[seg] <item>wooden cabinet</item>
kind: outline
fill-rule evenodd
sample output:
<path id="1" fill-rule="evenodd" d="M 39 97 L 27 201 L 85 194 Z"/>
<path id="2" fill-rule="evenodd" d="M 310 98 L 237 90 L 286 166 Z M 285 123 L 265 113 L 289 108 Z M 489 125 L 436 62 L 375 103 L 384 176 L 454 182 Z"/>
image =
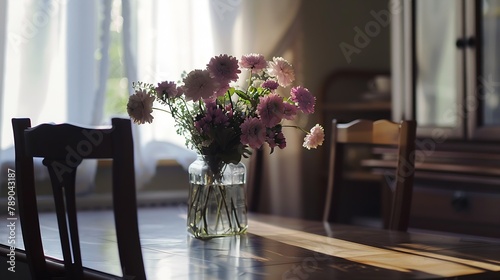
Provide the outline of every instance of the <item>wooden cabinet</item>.
<path id="1" fill-rule="evenodd" d="M 415 182 L 411 223 L 412 227 L 452 232 L 496 237 L 500 236 L 500 113 L 500 24 L 500 0 L 392 0 L 392 4 L 402 6 L 401 13 L 393 14 L 392 35 L 393 119 L 415 119 L 417 123 Z M 379 162 L 378 165 L 389 164 Z"/>
<path id="2" fill-rule="evenodd" d="M 377 77 L 386 77 L 390 82 L 390 73 L 386 70 L 339 69 L 329 74 L 324 80 L 317 103 L 317 109 L 320 113 L 320 123 L 324 123 L 326 127 L 331 124 L 331 120 L 334 118 L 341 122 L 348 122 L 360 118 L 372 119 L 385 118 L 390 118 L 390 112 L 392 107 L 390 91 L 386 92 L 379 92 L 373 84 L 373 80 Z"/>
<path id="3" fill-rule="evenodd" d="M 416 155 L 414 185 L 410 223 L 410 228 L 433 230 L 500 238 L 500 147 L 492 147 L 484 146 L 480 148 L 464 143 L 449 144 L 445 146 L 436 146 L 429 150 L 418 149 Z M 380 159 L 362 161 L 364 165 L 385 176 L 387 168 L 394 168 L 396 159 L 390 154 L 390 150 L 379 148 L 374 150 L 374 153 L 380 155 Z"/>
<path id="4" fill-rule="evenodd" d="M 478 190 L 472 189 L 468 186 L 456 186 L 458 185 L 444 186 L 436 180 L 431 183 L 426 184 L 422 182 L 416 184 L 416 191 L 413 196 L 411 226 L 419 228 L 431 228 L 435 230 L 448 231 L 465 234 L 479 235 L 498 238 L 500 235 L 500 210 L 500 194 L 494 191 Z"/>

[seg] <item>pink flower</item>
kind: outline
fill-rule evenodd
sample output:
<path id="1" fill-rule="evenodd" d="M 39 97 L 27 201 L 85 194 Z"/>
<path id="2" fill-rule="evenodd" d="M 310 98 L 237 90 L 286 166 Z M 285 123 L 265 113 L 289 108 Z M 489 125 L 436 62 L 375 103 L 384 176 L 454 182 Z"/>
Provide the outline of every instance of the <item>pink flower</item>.
<path id="1" fill-rule="evenodd" d="M 279 85 L 275 80 L 268 80 L 263 83 L 262 83 L 261 87 L 264 88 L 268 89 L 268 90 L 272 91 L 277 89 Z"/>
<path id="2" fill-rule="evenodd" d="M 135 123 L 139 124 L 150 123 L 153 121 L 153 116 L 150 114 L 154 111 L 152 110 L 153 104 L 155 97 L 149 94 L 144 90 L 134 92 L 136 93 L 130 96 L 127 105 L 127 111 L 129 115 Z"/>
<path id="3" fill-rule="evenodd" d="M 219 87 L 216 92 L 215 91 L 214 97 L 222 96 L 222 95 L 226 94 L 230 87 L 229 84 L 225 83 L 227 84 L 223 84 L 219 85 Z"/>
<path id="4" fill-rule="evenodd" d="M 257 118 L 248 118 L 240 125 L 241 133 L 241 143 L 245 145 L 248 144 L 251 148 L 256 149 L 260 148 L 266 140 L 266 129 L 263 123 Z"/>
<path id="5" fill-rule="evenodd" d="M 281 132 L 280 132 L 276 135 L 275 139 L 276 143 L 277 143 L 279 148 L 282 149 L 284 149 L 286 146 L 286 140 L 283 133 Z"/>
<path id="6" fill-rule="evenodd" d="M 196 129 L 201 133 L 208 135 L 210 132 L 212 127 L 227 127 L 229 124 L 229 119 L 222 109 L 222 108 L 218 107 L 214 101 L 206 102 L 204 115 L 199 115 L 198 119 L 194 124 Z"/>
<path id="7" fill-rule="evenodd" d="M 238 68 L 238 60 L 234 57 L 223 54 L 225 55 L 220 55 L 212 58 L 207 66 L 207 69 L 211 76 L 214 79 L 221 84 L 227 84 L 231 81 L 238 81 L 238 74 L 242 72 Z"/>
<path id="8" fill-rule="evenodd" d="M 157 93 L 157 97 L 162 100 L 179 96 L 180 94 L 175 83 L 173 82 L 163 81 L 165 82 L 158 83 L 157 87 L 155 89 Z"/>
<path id="9" fill-rule="evenodd" d="M 273 77 L 276 77 L 278 82 L 280 86 L 285 87 L 289 85 L 294 81 L 295 77 L 293 69 L 291 65 L 288 61 L 281 57 L 274 57 L 272 62 L 269 62 L 268 71 L 269 75 Z"/>
<path id="10" fill-rule="evenodd" d="M 316 148 L 322 144 L 324 140 L 325 135 L 324 134 L 324 129 L 318 124 L 317 124 L 310 130 L 310 134 L 309 132 L 304 139 L 303 147 L 308 148 L 306 149 Z"/>
<path id="11" fill-rule="evenodd" d="M 184 81 L 184 85 L 181 90 L 184 91 L 184 95 L 186 96 L 186 100 L 190 100 L 197 101 L 201 99 L 209 99 L 214 93 L 217 89 L 217 84 L 210 76 L 209 72 L 206 70 L 197 70 L 199 69 L 191 71 L 185 78 Z"/>
<path id="12" fill-rule="evenodd" d="M 266 141 L 269 145 L 270 148 L 273 149 L 277 146 L 281 149 L 284 149 L 286 146 L 286 140 L 281 130 L 277 132 L 271 129 L 268 129 L 266 135 Z"/>
<path id="13" fill-rule="evenodd" d="M 284 115 L 285 108 L 283 100 L 277 93 L 272 93 L 268 95 L 260 98 L 260 102 L 257 106 L 257 112 L 261 119 L 263 123 L 266 127 L 273 127 L 281 122 Z"/>
<path id="14" fill-rule="evenodd" d="M 305 113 L 309 114 L 314 113 L 315 97 L 310 93 L 308 89 L 301 86 L 299 86 L 291 89 L 291 100 L 297 103 L 298 108 L 304 112 Z"/>
<path id="15" fill-rule="evenodd" d="M 267 67 L 267 63 L 263 55 L 259 54 L 255 54 L 253 53 L 246 55 L 242 56 L 239 65 L 243 68 L 249 69 L 253 72 L 257 72 L 262 70 Z"/>
<path id="16" fill-rule="evenodd" d="M 291 103 L 284 102 L 284 113 L 283 118 L 284 118 L 288 120 L 293 120 L 295 117 L 297 113 L 298 109 L 294 104 L 289 104 Z"/>

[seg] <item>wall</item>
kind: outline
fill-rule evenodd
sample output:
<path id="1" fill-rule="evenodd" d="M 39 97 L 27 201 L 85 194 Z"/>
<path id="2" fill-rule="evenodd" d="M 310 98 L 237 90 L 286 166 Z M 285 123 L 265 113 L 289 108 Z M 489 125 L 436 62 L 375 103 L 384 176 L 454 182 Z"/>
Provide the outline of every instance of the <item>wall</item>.
<path id="1" fill-rule="evenodd" d="M 323 81 L 328 74 L 332 71 L 345 68 L 390 70 L 390 27 L 388 21 L 381 17 L 382 14 L 389 14 L 389 7 L 388 0 L 314 0 L 312 1 L 303 1 L 302 11 L 303 21 L 303 57 L 302 61 L 303 83 L 313 94 L 318 95 Z M 325 146 L 319 149 L 314 151 L 305 150 L 302 154 L 302 162 L 307 163 L 303 165 L 303 174 L 307 174 L 302 185 L 307 186 L 303 191 L 304 203 L 303 208 L 305 218 L 319 219 L 322 212 L 324 192 L 326 181 L 317 171 L 328 167 L 321 164 L 321 157 L 323 153 L 329 153 Z M 315 123 L 319 112 L 315 112 L 315 117 L 309 120 L 311 125 Z M 379 14 L 379 20 L 377 20 L 373 14 Z M 338 94 L 351 94 L 348 92 L 339 92 Z M 350 55 L 343 55 L 352 51 Z M 363 41 L 363 37 L 369 39 Z M 341 46 L 346 50 L 342 51 Z"/>

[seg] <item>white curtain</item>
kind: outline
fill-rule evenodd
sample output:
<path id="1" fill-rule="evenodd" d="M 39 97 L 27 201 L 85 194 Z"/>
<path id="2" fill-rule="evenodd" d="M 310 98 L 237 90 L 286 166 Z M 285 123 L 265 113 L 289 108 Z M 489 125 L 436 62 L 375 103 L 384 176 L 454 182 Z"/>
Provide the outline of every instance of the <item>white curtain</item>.
<path id="1" fill-rule="evenodd" d="M 85 125 L 96 124 L 92 122 L 93 113 L 102 111 L 93 105 L 96 95 L 95 76 L 98 72 L 95 67 L 94 52 L 97 44 L 95 27 L 96 1 L 67 1 L 63 0 L 37 1 L 32 0 L 16 1 L 1 1 L 6 7 L 2 26 L 5 30 L 4 36 L 0 36 L 0 45 L 5 48 L 1 61 L 4 61 L 2 76 L 3 82 L 0 93 L 2 99 L 0 121 L 0 138 L 1 150 L 0 159 L 3 165 L 13 165 L 14 158 L 11 117 L 26 117 L 31 119 L 33 125 L 45 122 L 72 122 Z M 92 186 L 92 179 L 95 172 L 96 161 L 85 161 L 77 174 L 77 192 L 87 192 Z M 46 177 L 45 168 L 37 161 L 35 165 L 38 177 Z"/>
<path id="2" fill-rule="evenodd" d="M 5 73 L 5 46 L 6 48 L 5 40 L 7 32 L 7 24 L 6 26 L 7 20 L 7 1 L 0 1 L 0 73 Z M 2 104 L 4 104 L 4 100 L 2 92 L 4 80 L 4 75 L 0 75 L 0 159 L 1 161 L 2 149 L 2 129 L 1 131 L 2 124 L 1 122 L 3 114 L 3 108 Z M 3 167 L 2 170 L 6 170 Z"/>
<path id="3" fill-rule="evenodd" d="M 180 81 L 183 70 L 188 72 L 196 68 L 204 68 L 213 54 L 211 31 L 209 27 L 208 0 L 151 0 L 147 1 L 127 0 L 122 0 L 123 15 L 124 21 L 123 30 L 126 73 L 130 84 L 137 81 L 147 82 L 155 84 L 162 81 Z M 148 181 L 154 174 L 157 161 L 161 159 L 174 159 L 186 168 L 196 159 L 196 153 L 186 148 L 184 144 L 184 138 L 176 134 L 173 120 L 166 112 L 154 111 L 154 120 L 152 124 L 140 125 L 134 125 L 134 133 L 136 149 L 136 175 L 140 185 Z M 129 93 L 133 93 L 132 86 Z"/>

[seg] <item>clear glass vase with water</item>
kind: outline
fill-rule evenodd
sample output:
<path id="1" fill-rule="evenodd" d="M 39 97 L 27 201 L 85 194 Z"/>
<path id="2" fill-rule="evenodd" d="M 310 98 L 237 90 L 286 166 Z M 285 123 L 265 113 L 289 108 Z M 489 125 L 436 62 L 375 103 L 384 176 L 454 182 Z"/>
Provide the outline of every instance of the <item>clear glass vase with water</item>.
<path id="1" fill-rule="evenodd" d="M 246 168 L 243 163 L 223 165 L 218 172 L 213 172 L 209 165 L 203 156 L 199 156 L 197 160 L 191 164 L 189 168 L 190 188 L 188 202 L 187 225 L 188 232 L 196 238 L 203 239 L 244 234 L 248 228 L 246 193 Z"/>

